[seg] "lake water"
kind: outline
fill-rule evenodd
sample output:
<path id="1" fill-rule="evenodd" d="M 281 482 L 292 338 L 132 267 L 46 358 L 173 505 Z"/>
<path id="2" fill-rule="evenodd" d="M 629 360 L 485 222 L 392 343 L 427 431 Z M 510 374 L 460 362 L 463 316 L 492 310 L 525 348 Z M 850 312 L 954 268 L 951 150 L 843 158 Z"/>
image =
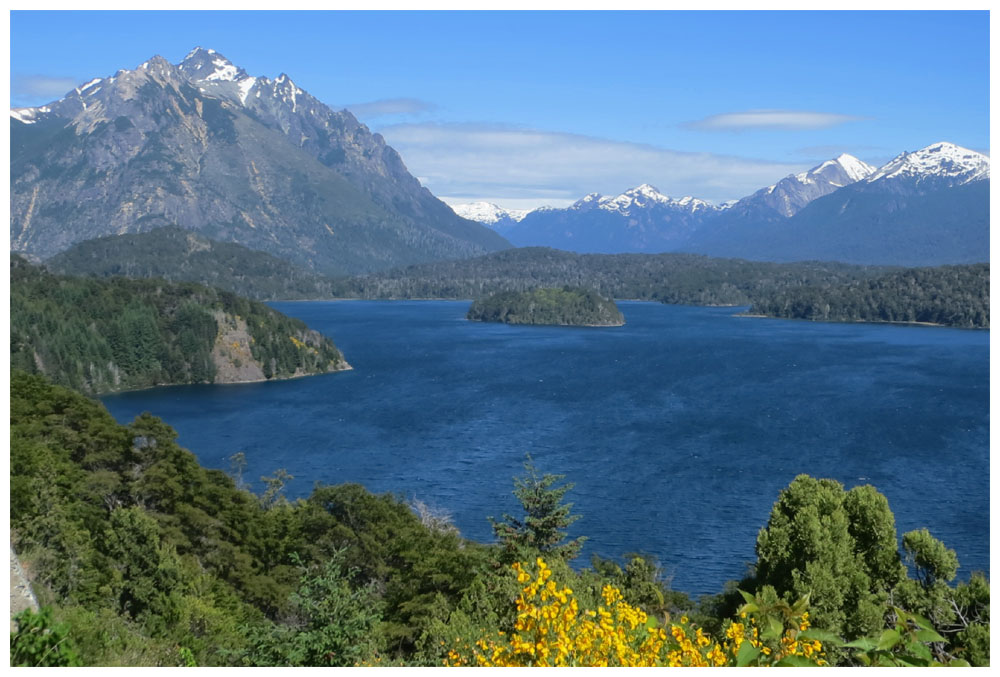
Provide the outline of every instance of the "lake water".
<path id="1" fill-rule="evenodd" d="M 466 322 L 467 302 L 348 302 L 278 302 L 271 305 L 332 337 L 355 370 L 282 382 L 236 385 L 171 387 L 104 397 L 104 404 L 123 423 L 143 411 L 151 411 L 179 430 L 179 441 L 209 467 L 227 469 L 230 455 L 243 450 L 250 464 L 244 477 L 255 480 L 282 467 L 296 477 L 288 486 L 289 496 L 307 495 L 315 483 L 359 482 L 374 492 L 390 491 L 447 510 L 466 538 L 493 540 L 487 517 L 517 511 L 511 483 L 529 452 L 541 471 L 565 474 L 576 486 L 567 496 L 582 517 L 570 532 L 589 536 L 581 563 L 593 552 L 612 558 L 637 550 L 656 555 L 676 589 L 696 594 L 718 592 L 726 580 L 739 578 L 753 560 L 755 539 L 780 491 L 799 473 L 837 479 L 848 487 L 870 483 L 888 497 L 900 533 L 924 526 L 958 552 L 962 576 L 989 566 L 989 332 L 906 326 L 836 324 L 735 317 L 733 309 L 620 303 L 628 324 L 620 328 L 523 327 Z"/>

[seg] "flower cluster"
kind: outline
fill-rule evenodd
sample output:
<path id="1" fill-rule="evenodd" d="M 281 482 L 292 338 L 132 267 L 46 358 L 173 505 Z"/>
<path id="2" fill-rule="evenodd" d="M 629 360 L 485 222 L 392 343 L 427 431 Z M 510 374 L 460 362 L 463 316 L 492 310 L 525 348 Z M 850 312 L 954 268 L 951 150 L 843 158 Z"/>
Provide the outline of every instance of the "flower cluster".
<path id="1" fill-rule="evenodd" d="M 725 642 L 719 643 L 691 624 L 686 616 L 664 628 L 642 610 L 627 603 L 617 588 L 606 584 L 602 590 L 602 604 L 595 610 L 581 610 L 572 590 L 552 580 L 552 570 L 538 557 L 533 573 L 525 564 L 513 564 L 521 589 L 516 601 L 517 617 L 512 631 L 478 639 L 469 653 L 457 645 L 448 651 L 444 664 L 450 666 L 717 666 L 736 665 L 741 644 L 748 642 L 759 648 L 760 664 L 773 664 L 785 656 L 803 656 L 821 665 L 821 646 L 816 641 L 797 641 L 795 632 L 790 630 L 782 637 L 780 650 L 774 651 L 760 643 L 754 621 L 730 624 Z M 799 627 L 804 631 L 809 625 L 805 615 Z"/>
<path id="2" fill-rule="evenodd" d="M 786 628 L 774 646 L 770 646 L 762 640 L 752 616 L 748 621 L 746 612 L 740 614 L 740 620 L 730 623 L 726 631 L 725 647 L 733 656 L 738 654 L 743 643 L 747 642 L 759 652 L 762 660 L 771 665 L 792 656 L 806 658 L 818 665 L 827 665 L 820 640 L 800 638 L 798 634 L 808 630 L 810 626 L 809 615 L 806 610 L 796 620 L 797 627 Z"/>

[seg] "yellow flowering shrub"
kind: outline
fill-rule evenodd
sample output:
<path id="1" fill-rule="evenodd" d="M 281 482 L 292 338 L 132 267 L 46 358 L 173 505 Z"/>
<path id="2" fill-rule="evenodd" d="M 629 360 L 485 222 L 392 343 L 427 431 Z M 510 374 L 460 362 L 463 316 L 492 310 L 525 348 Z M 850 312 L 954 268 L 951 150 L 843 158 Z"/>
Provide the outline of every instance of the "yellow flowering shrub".
<path id="1" fill-rule="evenodd" d="M 571 589 L 553 580 L 551 569 L 538 557 L 533 571 L 519 563 L 513 565 L 521 589 L 516 601 L 517 617 L 512 631 L 478 639 L 473 646 L 457 644 L 451 648 L 443 662 L 449 666 L 687 666 L 772 665 L 792 656 L 798 657 L 797 663 L 824 664 L 820 641 L 799 638 L 798 634 L 808 628 L 808 614 L 799 618 L 798 627 L 788 628 L 772 646 L 762 640 L 754 618 L 743 613 L 740 621 L 731 623 L 726 631 L 726 640 L 720 643 L 682 617 L 679 622 L 663 626 L 640 609 L 627 603 L 618 588 L 604 585 L 597 610 L 581 609 Z"/>

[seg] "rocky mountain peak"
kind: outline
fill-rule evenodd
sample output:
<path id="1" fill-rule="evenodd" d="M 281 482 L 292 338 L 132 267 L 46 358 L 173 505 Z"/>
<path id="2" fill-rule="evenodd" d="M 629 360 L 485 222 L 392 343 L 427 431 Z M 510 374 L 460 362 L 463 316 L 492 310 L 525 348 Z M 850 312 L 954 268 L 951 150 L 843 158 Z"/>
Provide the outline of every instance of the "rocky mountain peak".
<path id="1" fill-rule="evenodd" d="M 738 201 L 732 208 L 737 212 L 747 214 L 754 212 L 773 216 L 790 217 L 814 200 L 867 177 L 876 171 L 874 167 L 849 154 L 843 153 L 834 159 L 828 160 L 804 172 L 793 174 Z"/>
<path id="2" fill-rule="evenodd" d="M 249 76 L 242 68 L 236 66 L 224 56 L 214 50 L 196 47 L 183 60 L 177 67 L 185 76 L 193 81 L 239 81 Z"/>
<path id="3" fill-rule="evenodd" d="M 160 56 L 106 78 L 95 78 L 44 107 L 12 110 L 11 199 L 11 249 L 39 256 L 48 256 L 79 241 L 105 235 L 142 232 L 164 225 L 176 225 L 291 259 L 314 269 L 339 273 L 361 271 L 436 259 L 474 255 L 509 246 L 496 232 L 462 219 L 424 188 L 407 170 L 397 153 L 346 111 L 336 112 L 297 86 L 285 72 L 274 80 L 252 77 L 217 51 L 197 46 L 176 67 Z M 40 133 L 44 122 L 73 133 Z"/>

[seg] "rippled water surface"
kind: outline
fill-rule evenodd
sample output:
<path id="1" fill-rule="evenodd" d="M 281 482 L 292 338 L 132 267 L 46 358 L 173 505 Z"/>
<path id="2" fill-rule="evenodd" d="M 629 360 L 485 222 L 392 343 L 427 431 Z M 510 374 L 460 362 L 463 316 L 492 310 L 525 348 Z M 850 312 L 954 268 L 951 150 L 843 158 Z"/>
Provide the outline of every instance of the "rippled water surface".
<path id="1" fill-rule="evenodd" d="M 620 328 L 517 327 L 466 322 L 467 302 L 349 302 L 279 302 L 271 305 L 332 337 L 355 369 L 349 372 L 261 384 L 172 387 L 106 397 L 103 402 L 123 423 L 146 409 L 165 419 L 206 466 L 226 469 L 230 454 L 246 452 L 249 480 L 285 467 L 295 478 L 288 494 L 307 495 L 314 483 L 359 482 L 375 492 L 392 491 L 448 510 L 465 536 L 486 541 L 492 537 L 486 517 L 516 510 L 511 481 L 529 451 L 542 471 L 562 473 L 577 486 L 567 495 L 582 516 L 572 531 L 589 537 L 583 557 L 645 551 L 658 557 L 675 588 L 697 594 L 719 591 L 725 580 L 740 577 L 753 559 L 755 538 L 780 490 L 799 473 L 835 478 L 849 487 L 870 482 L 888 497 L 900 532 L 924 526 L 957 551 L 965 576 L 972 569 L 989 570 L 988 333 L 925 327 L 831 324 L 735 317 L 733 309 L 677 307 L 650 303 L 620 303 L 628 324 Z"/>

